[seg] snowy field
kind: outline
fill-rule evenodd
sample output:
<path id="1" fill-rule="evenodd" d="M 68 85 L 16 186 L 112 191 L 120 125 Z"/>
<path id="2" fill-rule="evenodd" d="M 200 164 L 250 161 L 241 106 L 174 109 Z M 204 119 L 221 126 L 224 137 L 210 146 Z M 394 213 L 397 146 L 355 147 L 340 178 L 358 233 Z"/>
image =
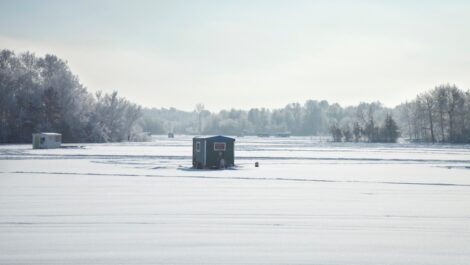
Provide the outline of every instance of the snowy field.
<path id="1" fill-rule="evenodd" d="M 243 137 L 236 140 L 236 168 L 228 170 L 191 170 L 191 138 L 178 136 L 174 139 L 159 137 L 148 143 L 86 144 L 81 148 L 46 150 L 32 150 L 30 145 L 0 145 L 0 264 L 320 264 L 324 265 L 405 264 L 470 264 L 470 146 L 394 144 L 334 144 L 308 138 L 267 138 Z M 253 167 L 257 160 L 260 168 Z"/>

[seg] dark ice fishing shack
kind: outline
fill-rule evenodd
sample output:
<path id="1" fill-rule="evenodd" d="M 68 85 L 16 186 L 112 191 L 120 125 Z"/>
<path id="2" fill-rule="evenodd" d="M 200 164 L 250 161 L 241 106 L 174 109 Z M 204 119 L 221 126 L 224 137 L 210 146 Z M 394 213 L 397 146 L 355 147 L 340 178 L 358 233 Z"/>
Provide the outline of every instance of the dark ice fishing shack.
<path id="1" fill-rule="evenodd" d="M 235 139 L 229 137 L 221 136 L 215 136 L 211 137 L 193 137 L 193 166 L 200 169 L 203 168 L 224 168 L 234 166 L 234 145 Z"/>

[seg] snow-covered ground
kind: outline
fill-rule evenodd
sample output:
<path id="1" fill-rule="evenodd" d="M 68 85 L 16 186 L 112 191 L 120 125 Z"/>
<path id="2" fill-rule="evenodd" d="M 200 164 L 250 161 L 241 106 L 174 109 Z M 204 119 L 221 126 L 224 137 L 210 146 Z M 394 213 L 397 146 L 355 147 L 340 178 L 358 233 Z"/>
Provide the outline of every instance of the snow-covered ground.
<path id="1" fill-rule="evenodd" d="M 159 137 L 148 143 L 86 144 L 81 148 L 46 150 L 32 150 L 30 145 L 0 145 L 0 264 L 346 264 L 470 264 L 470 145 L 364 144 L 338 144 L 322 142 L 317 138 L 269 138 L 243 137 L 236 140 L 236 168 L 228 170 L 191 170 L 191 138 L 178 136 L 174 139 Z M 256 161 L 260 163 L 260 168 L 253 167 Z"/>

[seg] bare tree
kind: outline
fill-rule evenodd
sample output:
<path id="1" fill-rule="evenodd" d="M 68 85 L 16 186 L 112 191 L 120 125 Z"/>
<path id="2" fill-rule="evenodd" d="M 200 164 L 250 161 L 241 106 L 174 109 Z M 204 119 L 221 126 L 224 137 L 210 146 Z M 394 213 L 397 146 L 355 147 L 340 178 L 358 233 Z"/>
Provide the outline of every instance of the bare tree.
<path id="1" fill-rule="evenodd" d="M 433 118 L 433 113 L 435 104 L 434 99 L 430 93 L 425 93 L 420 96 L 418 96 L 418 102 L 419 102 L 423 105 L 428 118 L 430 134 L 431 136 L 431 143 L 435 143 L 434 127 Z"/>
<path id="2" fill-rule="evenodd" d="M 198 121 L 198 133 L 201 134 L 202 134 L 202 123 L 203 113 L 205 109 L 205 106 L 203 104 L 199 103 L 195 105 L 195 112 L 197 113 Z"/>

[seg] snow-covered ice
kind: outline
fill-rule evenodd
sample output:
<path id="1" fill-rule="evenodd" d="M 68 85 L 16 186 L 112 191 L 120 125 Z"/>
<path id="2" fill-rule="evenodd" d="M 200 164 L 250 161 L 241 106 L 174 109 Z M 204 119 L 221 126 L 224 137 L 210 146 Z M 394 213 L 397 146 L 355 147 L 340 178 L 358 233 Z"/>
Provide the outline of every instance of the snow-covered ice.
<path id="1" fill-rule="evenodd" d="M 85 144 L 83 148 L 33 150 L 30 145 L 0 145 L 0 264 L 332 264 L 470 264 L 470 145 L 377 144 L 328 143 L 306 137 L 276 138 L 241 137 L 236 140 L 236 168 L 228 170 L 191 170 L 191 137 L 155 137 L 152 143 Z M 260 163 L 260 168 L 253 167 L 256 161 Z"/>

